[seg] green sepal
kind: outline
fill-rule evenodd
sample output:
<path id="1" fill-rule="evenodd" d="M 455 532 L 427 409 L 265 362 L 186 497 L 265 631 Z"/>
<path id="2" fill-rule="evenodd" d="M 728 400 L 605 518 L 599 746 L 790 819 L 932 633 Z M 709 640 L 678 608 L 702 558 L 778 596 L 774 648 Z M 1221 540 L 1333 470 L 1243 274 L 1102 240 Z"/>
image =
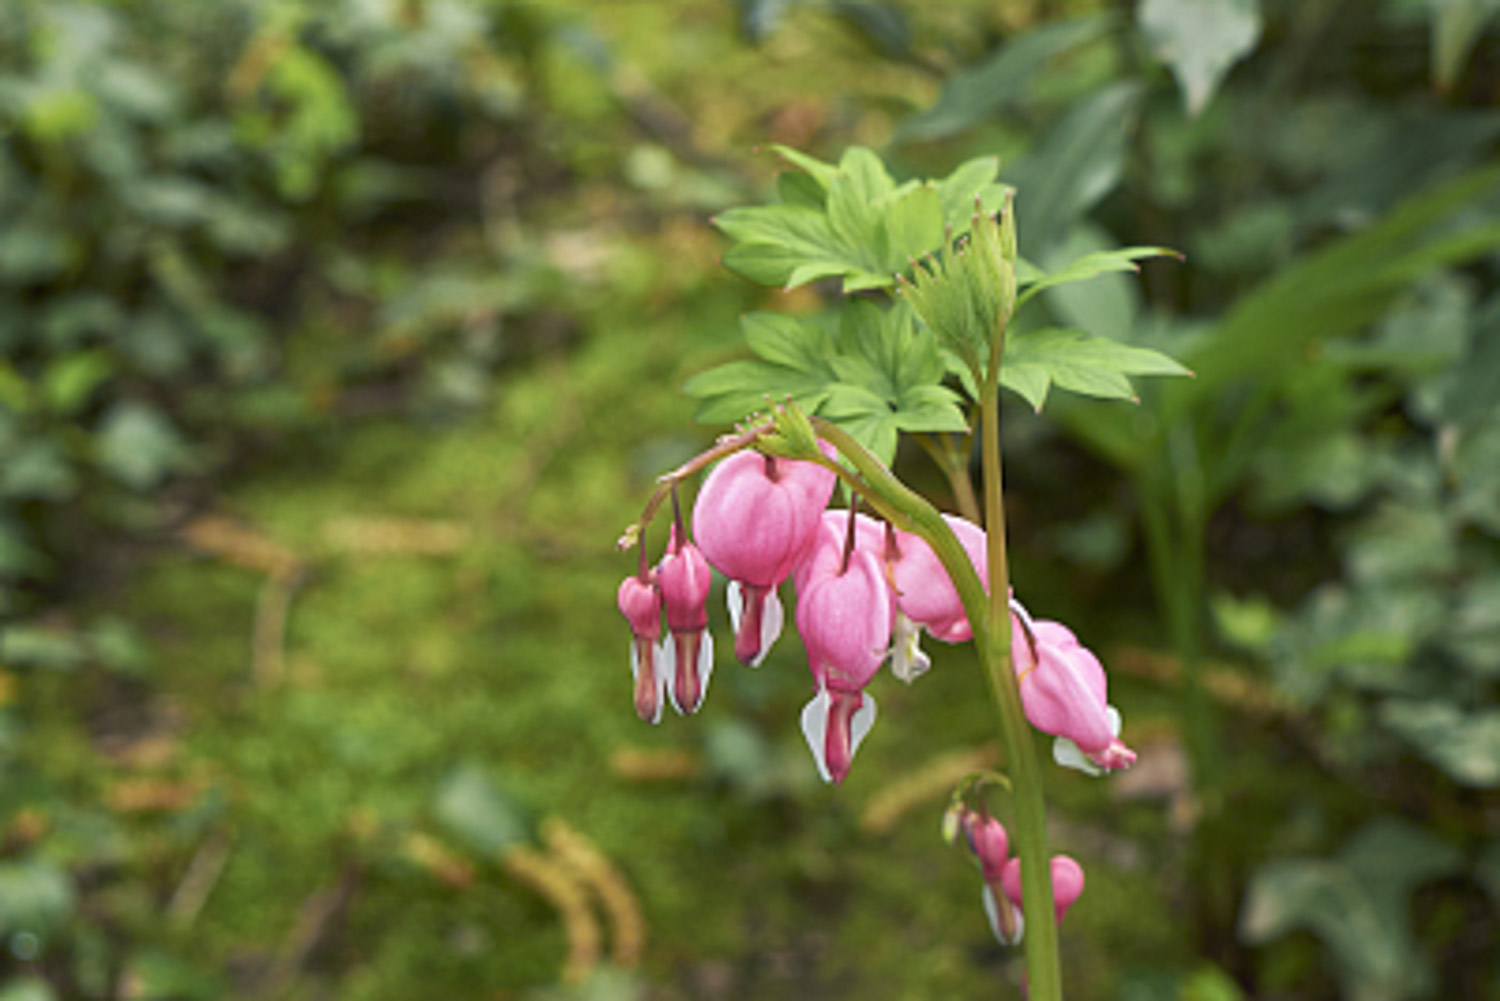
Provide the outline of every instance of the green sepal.
<path id="1" fill-rule="evenodd" d="M 775 430 L 756 439 L 756 448 L 763 453 L 781 458 L 798 460 L 819 461 L 824 458 L 819 450 L 817 437 L 806 414 L 791 400 L 775 407 L 771 415 Z"/>

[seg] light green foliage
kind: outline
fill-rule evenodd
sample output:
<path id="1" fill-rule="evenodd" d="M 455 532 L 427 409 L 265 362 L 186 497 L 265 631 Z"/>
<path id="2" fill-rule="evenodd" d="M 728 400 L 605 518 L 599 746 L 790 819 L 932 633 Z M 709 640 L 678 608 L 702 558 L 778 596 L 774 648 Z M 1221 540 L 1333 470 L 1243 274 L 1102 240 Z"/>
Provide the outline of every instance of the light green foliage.
<path id="1" fill-rule="evenodd" d="M 702 400 L 697 419 L 715 423 L 732 422 L 789 397 L 808 412 L 833 418 L 889 464 L 894 456 L 898 432 L 966 431 L 968 426 L 957 395 L 942 383 L 947 370 L 934 340 L 917 329 L 909 309 L 900 305 L 884 310 L 869 302 L 855 301 L 833 317 L 796 317 L 766 313 L 748 313 L 741 322 L 747 343 L 760 360 L 732 362 L 694 376 L 683 388 L 687 394 Z"/>
<path id="2" fill-rule="evenodd" d="M 1085 396 L 1109 399 L 1136 400 L 1135 393 L 1126 375 L 1182 376 L 1191 374 L 1185 367 L 1159 352 L 1088 335 L 1084 331 L 1054 328 L 1019 331 L 1007 340 L 1001 368 L 1001 384 L 1019 394 L 1038 411 L 1042 409 L 1052 384 Z"/>
<path id="3" fill-rule="evenodd" d="M 1088 254 L 1049 273 L 1019 259 L 1011 191 L 993 183 L 999 165 L 992 159 L 971 160 L 940 181 L 896 185 L 872 152 L 854 146 L 835 167 L 788 148 L 779 152 L 806 173 L 782 175 L 777 205 L 735 209 L 717 216 L 717 225 L 735 241 L 724 262 L 757 281 L 795 286 L 814 279 L 842 276 L 846 292 L 900 283 L 901 298 L 912 307 L 882 311 L 865 301 L 844 304 L 835 337 L 824 321 L 764 315 L 744 320 L 747 343 L 761 360 L 732 362 L 694 377 L 684 391 L 705 401 L 698 419 L 711 422 L 736 421 L 769 400 L 791 397 L 806 409 L 841 423 L 888 463 L 895 453 L 898 432 L 964 431 L 968 426 L 953 392 L 940 384 L 947 373 L 939 349 L 957 362 L 950 372 L 974 399 L 983 379 L 991 344 L 1018 307 L 1045 290 L 1119 271 L 1133 271 L 1137 260 L 1171 253 L 1158 248 L 1136 247 Z M 1052 385 L 1094 397 L 1134 399 L 1127 375 L 1184 375 L 1187 370 L 1156 350 L 1125 345 L 1075 331 L 1019 329 L 1006 338 L 1000 381 L 1040 410 Z M 889 259 L 893 247 L 907 247 L 905 263 Z M 870 261 L 885 260 L 885 277 Z"/>
<path id="4" fill-rule="evenodd" d="M 778 204 L 731 209 L 715 217 L 715 224 L 736 243 L 724 257 L 725 264 L 756 282 L 792 288 L 827 277 L 842 277 L 844 292 L 890 287 L 912 259 L 938 248 L 947 238 L 964 233 L 977 200 L 992 212 L 1004 188 L 994 183 L 999 163 L 990 157 L 969 162 L 941 181 L 896 183 L 878 157 L 868 149 L 855 146 L 846 151 L 836 168 L 782 147 L 783 155 L 807 172 L 807 181 L 789 180 L 780 185 Z"/>

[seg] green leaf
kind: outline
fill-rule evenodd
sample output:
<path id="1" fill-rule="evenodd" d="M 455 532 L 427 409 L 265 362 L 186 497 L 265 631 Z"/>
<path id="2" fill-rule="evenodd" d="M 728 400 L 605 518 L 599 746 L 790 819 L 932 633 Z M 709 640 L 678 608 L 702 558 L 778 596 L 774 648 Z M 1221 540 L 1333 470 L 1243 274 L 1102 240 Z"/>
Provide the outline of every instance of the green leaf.
<path id="1" fill-rule="evenodd" d="M 1169 67 L 1182 89 L 1184 104 L 1189 115 L 1196 116 L 1205 108 L 1219 84 L 1232 66 L 1251 52 L 1260 38 L 1262 25 L 1259 0 L 1142 0 L 1137 10 L 1137 23 L 1154 55 Z"/>
<path id="2" fill-rule="evenodd" d="M 841 157 L 837 175 L 851 185 L 856 195 L 864 202 L 873 204 L 878 203 L 892 195 L 897 189 L 894 181 L 878 156 L 874 152 L 863 146 L 850 146 Z M 829 184 L 830 195 L 838 178 Z"/>
<path id="3" fill-rule="evenodd" d="M 822 276 L 839 274 L 848 269 L 844 249 L 823 212 L 800 206 L 775 205 L 731 209 L 715 217 L 714 224 L 738 243 L 724 257 L 725 265 L 752 280 L 762 284 L 791 286 L 792 275 L 803 265 L 814 264 L 827 269 Z"/>
<path id="4" fill-rule="evenodd" d="M 703 400 L 695 416 L 697 420 L 707 423 L 721 423 L 737 421 L 754 412 L 766 410 L 768 396 L 773 402 L 792 397 L 806 410 L 814 412 L 826 389 L 828 378 L 785 366 L 754 360 L 741 360 L 727 363 L 694 376 L 682 388 L 686 395 Z"/>
<path id="5" fill-rule="evenodd" d="M 734 208 L 718 215 L 713 222 L 736 243 L 724 257 L 724 264 L 753 281 L 792 288 L 824 278 L 842 277 L 844 292 L 890 287 L 910 259 L 938 247 L 944 239 L 944 194 L 935 185 L 912 182 L 897 186 L 877 156 L 864 147 L 851 147 L 835 168 L 783 148 L 784 157 L 812 171 L 804 182 L 781 182 L 782 204 Z M 976 167 L 961 173 L 946 190 L 951 199 L 988 192 L 993 174 Z"/>
<path id="6" fill-rule="evenodd" d="M 741 327 L 750 348 L 765 361 L 803 371 L 831 374 L 826 361 L 833 352 L 833 341 L 825 325 L 820 321 L 767 312 L 752 312 L 741 317 Z"/>
<path id="7" fill-rule="evenodd" d="M 1086 281 L 1105 273 L 1140 271 L 1135 261 L 1157 257 L 1169 256 L 1180 258 L 1180 254 L 1167 248 L 1151 247 L 1129 247 L 1116 250 L 1093 252 L 1073 261 L 1056 271 L 1040 275 L 1017 299 L 1017 308 L 1043 290 L 1064 284 Z"/>
<path id="8" fill-rule="evenodd" d="M 937 182 L 936 186 L 941 202 L 941 217 L 944 225 L 953 227 L 955 234 L 967 231 L 970 217 L 975 210 L 975 199 L 995 187 L 997 196 L 1004 190 L 993 184 L 999 172 L 1000 162 L 998 157 L 987 156 L 972 159 L 961 165 L 946 177 Z M 985 204 L 986 209 L 992 211 L 998 207 L 998 197 L 995 205 Z"/>
<path id="9" fill-rule="evenodd" d="M 851 379 L 841 374 L 845 381 L 863 382 L 868 387 L 892 403 L 909 387 L 940 383 L 946 370 L 934 337 L 917 331 L 910 310 L 903 304 L 884 310 L 867 301 L 854 301 L 847 304 L 841 315 L 838 347 L 842 356 L 862 359 L 868 366 L 870 375 L 863 379 Z"/>
<path id="10" fill-rule="evenodd" d="M 895 413 L 885 399 L 863 387 L 840 384 L 832 387 L 821 409 L 823 415 L 836 422 L 888 465 L 894 460 L 898 438 L 898 427 Z"/>
<path id="11" fill-rule="evenodd" d="M 896 423 L 900 430 L 908 432 L 966 432 L 970 429 L 961 407 L 961 399 L 951 390 L 946 387 L 935 385 L 913 386 L 903 392 L 896 402 Z"/>
<path id="12" fill-rule="evenodd" d="M 825 190 L 827 189 L 838 172 L 839 168 L 783 144 L 773 144 L 771 148 L 789 162 L 803 170 Z"/>
<path id="13" fill-rule="evenodd" d="M 1000 385 L 1020 395 L 1037 413 L 1042 410 L 1046 400 L 1052 380 L 1046 368 L 1040 365 L 1029 365 L 1003 364 L 1000 376 Z M 972 395 L 977 397 L 977 389 Z"/>
<path id="14" fill-rule="evenodd" d="M 1058 328 L 1045 328 L 1037 331 L 1016 331 L 1007 337 L 1001 369 L 1001 384 L 1022 395 L 1036 410 L 1042 407 L 1051 384 L 1088 396 L 1134 400 L 1135 396 L 1126 375 L 1189 375 L 1188 370 L 1169 357 L 1153 350 L 1127 345 L 1074 330 Z"/>
<path id="15" fill-rule="evenodd" d="M 1110 22 L 1109 17 L 1095 16 L 1059 22 L 1026 31 L 980 62 L 955 72 L 945 84 L 936 104 L 925 112 L 907 119 L 897 132 L 897 142 L 927 141 L 945 138 L 968 130 L 1002 108 L 1014 104 L 1025 97 L 1033 79 L 1048 63 L 1061 54 L 1102 35 Z"/>
<path id="16" fill-rule="evenodd" d="M 940 245 L 944 239 L 945 213 L 944 201 L 940 191 L 928 186 L 915 188 L 893 201 L 884 213 L 882 223 L 888 249 L 878 272 L 888 286 L 892 283 L 895 275 L 905 270 L 911 260 Z M 965 217 L 964 231 L 968 228 Z"/>
<path id="17" fill-rule="evenodd" d="M 1049 310 L 1062 325 L 1083 329 L 1093 334 L 1132 343 L 1136 332 L 1136 322 L 1141 310 L 1141 295 L 1137 282 L 1118 272 L 1105 272 L 1086 283 L 1053 285 L 1043 296 Z M 1065 263 L 1094 252 L 1114 249 L 1114 242 L 1107 232 L 1086 221 L 1075 226 L 1064 240 L 1054 246 L 1047 263 L 1053 268 L 1059 268 Z M 1043 276 L 1039 273 L 1018 279 L 1021 285 L 1033 284 Z"/>

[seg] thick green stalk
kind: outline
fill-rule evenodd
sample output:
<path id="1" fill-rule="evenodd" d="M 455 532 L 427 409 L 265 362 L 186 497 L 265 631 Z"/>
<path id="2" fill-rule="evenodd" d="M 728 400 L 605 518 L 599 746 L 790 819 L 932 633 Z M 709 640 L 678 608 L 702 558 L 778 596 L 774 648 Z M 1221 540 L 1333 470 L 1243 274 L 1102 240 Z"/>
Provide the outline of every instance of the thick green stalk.
<path id="1" fill-rule="evenodd" d="M 981 403 L 981 447 L 986 519 L 987 562 L 989 583 L 986 641 L 980 649 L 994 700 L 998 709 L 1015 814 L 1015 841 L 1020 859 L 1026 927 L 1025 940 L 1030 1001 L 1062 1001 L 1061 974 L 1045 820 L 1045 801 L 1032 733 L 1024 713 L 1012 659 L 1012 640 L 999 422 L 998 364 L 991 364 Z M 997 363 L 1003 344 L 1003 331 L 992 350 Z"/>

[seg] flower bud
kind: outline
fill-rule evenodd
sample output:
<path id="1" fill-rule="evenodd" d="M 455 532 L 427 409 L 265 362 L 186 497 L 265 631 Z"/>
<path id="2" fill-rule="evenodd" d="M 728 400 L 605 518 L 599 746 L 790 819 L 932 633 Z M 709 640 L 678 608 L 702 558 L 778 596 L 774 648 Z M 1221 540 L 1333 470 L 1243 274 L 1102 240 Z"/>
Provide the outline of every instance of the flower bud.
<path id="1" fill-rule="evenodd" d="M 656 583 L 654 572 L 649 572 L 645 578 L 632 575 L 623 580 L 617 592 L 617 604 L 632 630 L 631 663 L 634 685 L 634 704 L 640 719 L 653 724 L 660 720 L 665 679 L 657 663 L 658 640 L 661 633 L 662 598 Z"/>
<path id="2" fill-rule="evenodd" d="M 1066 913 L 1081 895 L 1085 884 L 1084 872 L 1081 866 L 1069 856 L 1060 854 L 1051 857 L 1050 864 L 1056 923 L 1061 923 Z M 1004 893 L 1018 908 L 1023 906 L 1023 896 L 1021 872 L 1021 861 L 1018 856 L 1006 863 L 1001 878 Z"/>
<path id="3" fill-rule="evenodd" d="M 702 554 L 692 542 L 683 540 L 674 527 L 668 551 L 656 569 L 657 581 L 664 603 L 671 639 L 660 647 L 662 668 L 667 677 L 667 692 L 678 714 L 693 714 L 701 705 L 713 667 L 712 635 L 707 631 L 706 603 L 711 583 L 711 571 Z"/>

